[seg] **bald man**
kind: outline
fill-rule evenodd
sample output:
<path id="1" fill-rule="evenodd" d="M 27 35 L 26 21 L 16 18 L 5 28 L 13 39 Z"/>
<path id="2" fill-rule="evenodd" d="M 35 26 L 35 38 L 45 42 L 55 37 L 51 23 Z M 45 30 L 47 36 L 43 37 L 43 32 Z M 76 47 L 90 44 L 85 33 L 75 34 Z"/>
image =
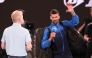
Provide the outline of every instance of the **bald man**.
<path id="1" fill-rule="evenodd" d="M 30 51 L 32 47 L 31 43 L 31 39 L 29 31 L 21 26 L 21 24 L 25 23 L 24 22 L 23 15 L 23 11 L 19 10 L 14 10 L 16 11 L 12 12 L 11 17 L 13 22 L 12 26 L 9 27 L 4 30 L 3 35 L 1 41 L 1 48 L 6 50 L 6 52 L 8 56 L 8 58 L 26 58 L 27 54 L 27 51 Z"/>

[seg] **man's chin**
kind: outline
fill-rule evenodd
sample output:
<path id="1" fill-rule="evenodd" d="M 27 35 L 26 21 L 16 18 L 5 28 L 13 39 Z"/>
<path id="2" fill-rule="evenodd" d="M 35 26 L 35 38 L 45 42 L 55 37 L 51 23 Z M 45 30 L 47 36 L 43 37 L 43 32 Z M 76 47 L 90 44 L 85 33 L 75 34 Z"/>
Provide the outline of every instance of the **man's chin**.
<path id="1" fill-rule="evenodd" d="M 54 22 L 54 24 L 57 24 L 57 22 Z"/>

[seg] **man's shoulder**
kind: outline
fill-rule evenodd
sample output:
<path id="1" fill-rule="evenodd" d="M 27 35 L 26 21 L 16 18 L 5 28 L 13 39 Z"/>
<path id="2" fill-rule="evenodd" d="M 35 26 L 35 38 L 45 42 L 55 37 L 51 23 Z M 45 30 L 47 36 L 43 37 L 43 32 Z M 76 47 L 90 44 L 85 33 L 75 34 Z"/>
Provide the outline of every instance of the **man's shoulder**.
<path id="1" fill-rule="evenodd" d="M 8 30 L 12 27 L 11 26 L 7 27 L 3 30 L 6 31 Z"/>
<path id="2" fill-rule="evenodd" d="M 21 30 L 24 32 L 29 32 L 28 29 L 27 29 L 23 27 L 21 27 Z"/>
<path id="3" fill-rule="evenodd" d="M 47 32 L 51 31 L 52 25 L 49 25 L 47 28 L 46 26 L 44 32 Z"/>
<path id="4" fill-rule="evenodd" d="M 52 27 L 52 25 L 49 25 L 49 26 L 44 29 L 46 30 L 53 28 Z"/>

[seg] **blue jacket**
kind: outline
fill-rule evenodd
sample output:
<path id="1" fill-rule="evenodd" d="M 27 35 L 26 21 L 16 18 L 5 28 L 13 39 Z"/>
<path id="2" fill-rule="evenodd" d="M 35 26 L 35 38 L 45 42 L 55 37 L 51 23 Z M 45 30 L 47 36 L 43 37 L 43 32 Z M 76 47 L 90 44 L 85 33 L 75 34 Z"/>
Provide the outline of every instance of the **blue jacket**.
<path id="1" fill-rule="evenodd" d="M 66 34 L 64 30 L 63 26 L 61 26 L 58 22 L 58 25 L 52 24 L 51 22 L 51 25 L 49 27 L 52 33 L 52 27 L 55 26 L 56 26 L 57 30 L 56 33 L 56 37 L 55 37 L 53 42 L 49 42 L 48 40 L 49 38 L 48 37 L 48 33 L 49 33 L 48 29 L 45 29 L 43 37 L 41 44 L 41 45 L 43 49 L 47 48 L 51 46 L 54 56 L 54 58 L 61 58 L 59 57 L 68 58 L 72 58 L 70 51 L 68 42 L 66 36 Z M 66 20 L 62 21 L 63 25 L 64 25 L 71 28 L 77 25 L 78 23 L 79 25 L 79 17 L 76 15 L 72 17 L 72 20 L 68 21 Z M 70 56 L 69 57 L 69 55 L 70 55 Z"/>

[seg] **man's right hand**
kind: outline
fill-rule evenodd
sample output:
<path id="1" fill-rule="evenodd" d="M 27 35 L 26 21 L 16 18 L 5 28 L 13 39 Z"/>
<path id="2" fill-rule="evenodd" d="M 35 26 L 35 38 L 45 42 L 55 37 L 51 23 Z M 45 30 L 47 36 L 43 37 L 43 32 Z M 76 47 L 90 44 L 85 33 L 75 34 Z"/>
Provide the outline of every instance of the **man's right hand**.
<path id="1" fill-rule="evenodd" d="M 87 34 L 84 35 L 84 40 L 89 43 L 91 41 Z"/>
<path id="2" fill-rule="evenodd" d="M 53 32 L 50 34 L 50 38 L 47 40 L 50 42 L 55 38 L 56 34 L 57 33 Z"/>

